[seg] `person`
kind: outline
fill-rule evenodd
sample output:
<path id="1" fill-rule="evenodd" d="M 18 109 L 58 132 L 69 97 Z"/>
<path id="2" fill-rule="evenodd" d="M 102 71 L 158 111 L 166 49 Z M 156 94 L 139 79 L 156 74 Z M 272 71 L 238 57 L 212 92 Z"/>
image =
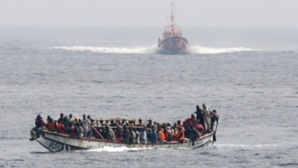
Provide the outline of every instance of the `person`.
<path id="1" fill-rule="evenodd" d="M 129 132 L 126 125 L 123 126 L 123 131 L 122 140 L 123 142 L 128 143 L 129 141 Z"/>
<path id="2" fill-rule="evenodd" d="M 189 126 L 190 125 L 194 127 L 195 125 L 196 127 L 196 120 L 194 114 L 191 114 L 191 118 L 189 118 L 185 120 L 183 125 L 185 128 Z"/>
<path id="3" fill-rule="evenodd" d="M 156 131 L 156 127 L 154 126 L 152 126 L 152 130 L 150 138 L 152 138 L 149 140 L 153 143 L 156 143 L 158 139 L 158 135 Z"/>
<path id="4" fill-rule="evenodd" d="M 143 128 L 141 131 L 139 140 L 141 144 L 147 144 L 147 137 L 146 128 Z"/>
<path id="5" fill-rule="evenodd" d="M 72 114 L 69 114 L 69 122 L 72 122 L 70 123 L 75 124 L 75 121 Z"/>
<path id="6" fill-rule="evenodd" d="M 215 131 L 214 128 L 214 123 L 217 122 L 218 124 L 219 115 L 218 115 L 216 110 L 212 110 L 211 113 L 211 130 L 214 131 Z"/>
<path id="7" fill-rule="evenodd" d="M 121 142 L 122 141 L 123 133 L 123 132 L 119 126 L 118 125 L 115 133 L 116 139 L 117 142 Z"/>
<path id="8" fill-rule="evenodd" d="M 151 119 L 149 119 L 148 122 L 149 123 L 145 126 L 148 128 L 152 128 L 153 124 Z"/>
<path id="9" fill-rule="evenodd" d="M 177 120 L 176 128 L 177 127 L 182 127 L 182 125 L 181 120 Z"/>
<path id="10" fill-rule="evenodd" d="M 202 125 L 206 125 L 204 123 L 204 119 L 202 113 L 202 109 L 198 106 L 200 105 L 196 105 L 196 112 L 193 113 L 196 113 L 196 117 L 197 123 L 201 123 Z"/>
<path id="11" fill-rule="evenodd" d="M 60 118 L 58 119 L 58 123 L 60 120 L 60 123 L 63 123 L 64 114 L 62 113 L 60 113 Z"/>
<path id="12" fill-rule="evenodd" d="M 57 128 L 57 132 L 60 133 L 65 134 L 65 128 L 63 124 L 61 122 L 63 121 L 58 120 Z"/>
<path id="13" fill-rule="evenodd" d="M 83 131 L 84 137 L 87 137 L 88 133 L 89 132 L 91 128 L 88 127 L 91 126 L 91 121 L 87 119 L 85 114 L 83 114 L 83 119 L 81 120 L 82 122 Z"/>
<path id="14" fill-rule="evenodd" d="M 115 134 L 111 127 L 108 125 L 106 125 L 106 131 L 107 135 L 106 133 L 106 139 L 107 139 L 113 142 L 115 139 Z"/>
<path id="15" fill-rule="evenodd" d="M 200 136 L 205 134 L 205 129 L 201 123 L 199 125 L 198 123 L 197 129 L 199 133 L 199 137 Z"/>
<path id="16" fill-rule="evenodd" d="M 87 137 L 93 137 L 94 123 L 95 120 L 90 117 L 92 116 L 88 115 L 87 118 L 90 122 L 87 123 L 89 124 L 88 127 Z"/>
<path id="17" fill-rule="evenodd" d="M 203 111 L 203 117 L 206 125 L 205 126 L 206 132 L 211 132 L 211 117 L 209 108 L 207 108 L 205 104 L 202 105 L 203 107 L 202 113 Z"/>
<path id="18" fill-rule="evenodd" d="M 71 123 L 69 121 L 69 117 L 68 116 L 64 116 L 62 122 L 65 128 L 67 134 L 70 134 L 71 133 L 70 129 L 71 130 L 70 126 L 72 126 L 68 123 Z"/>
<path id="19" fill-rule="evenodd" d="M 46 125 L 44 121 L 40 115 L 37 115 L 36 119 L 35 120 L 35 127 L 31 129 L 34 131 L 35 131 L 36 134 L 36 138 L 39 138 L 41 133 L 41 130 L 45 128 L 45 124 Z M 35 139 L 33 138 L 29 139 L 31 140 Z"/>
<path id="20" fill-rule="evenodd" d="M 83 136 L 83 129 L 80 123 L 78 122 L 76 122 L 75 125 L 75 132 L 77 137 L 80 138 Z"/>
<path id="21" fill-rule="evenodd" d="M 135 138 L 134 143 L 139 144 L 140 143 L 139 140 L 139 135 L 140 133 L 134 126 L 133 130 L 135 133 Z"/>
<path id="22" fill-rule="evenodd" d="M 135 141 L 136 135 L 131 126 L 129 128 L 129 135 L 128 133 L 129 137 L 128 135 L 128 141 L 130 145 L 134 143 L 135 143 Z"/>
<path id="23" fill-rule="evenodd" d="M 183 128 L 182 127 L 178 127 L 177 139 L 179 143 L 183 143 L 184 139 L 185 139 L 184 132 Z"/>
<path id="24" fill-rule="evenodd" d="M 168 125 L 164 131 L 165 142 L 168 142 L 172 140 L 172 134 L 171 130 L 169 126 Z"/>
<path id="25" fill-rule="evenodd" d="M 158 140 L 160 143 L 164 143 L 165 140 L 164 131 L 160 126 L 158 129 L 159 130 L 158 133 Z"/>
<path id="26" fill-rule="evenodd" d="M 139 119 L 138 122 L 139 123 L 135 126 L 144 126 L 143 122 L 142 124 L 142 119 Z"/>
<path id="27" fill-rule="evenodd" d="M 47 118 L 47 122 L 46 126 L 48 130 L 53 132 L 56 131 L 56 123 L 49 115 Z"/>

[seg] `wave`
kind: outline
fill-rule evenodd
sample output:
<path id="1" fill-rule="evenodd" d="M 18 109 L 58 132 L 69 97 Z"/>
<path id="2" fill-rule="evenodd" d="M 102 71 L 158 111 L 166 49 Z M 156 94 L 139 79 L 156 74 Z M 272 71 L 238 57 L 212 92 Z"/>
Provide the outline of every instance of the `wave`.
<path id="1" fill-rule="evenodd" d="M 141 148 L 135 148 L 119 147 L 115 148 L 115 147 L 104 146 L 103 148 L 97 149 L 91 149 L 87 151 L 90 152 L 121 152 L 128 151 L 133 152 L 131 151 L 136 151 L 145 150 Z M 148 149 L 154 149 L 152 148 L 145 148 Z"/>
<path id="2" fill-rule="evenodd" d="M 125 54 L 132 54 L 153 53 L 154 51 L 154 47 L 135 47 L 131 48 L 123 47 L 100 47 L 82 46 L 74 46 L 70 47 L 64 46 L 60 46 L 62 47 L 53 47 L 53 49 L 59 49 L 71 51 L 91 52 L 96 53 L 108 53 Z"/>
<path id="3" fill-rule="evenodd" d="M 159 51 L 157 47 L 153 46 L 141 47 L 130 47 L 132 48 L 126 47 L 104 47 L 84 46 L 73 46 L 69 47 L 65 46 L 56 46 L 58 47 L 53 47 L 53 49 L 57 49 L 71 51 L 89 52 L 98 53 L 105 53 L 126 54 L 147 54 L 160 53 L 157 51 Z M 216 54 L 233 53 L 240 52 L 259 51 L 252 49 L 243 47 L 225 48 L 216 48 L 200 46 L 190 46 L 187 50 L 185 54 Z"/>
<path id="4" fill-rule="evenodd" d="M 188 52 L 192 54 L 221 54 L 228 53 L 245 52 L 253 51 L 257 51 L 259 50 L 255 50 L 250 48 L 241 47 L 227 48 L 216 48 L 200 46 L 191 46 L 188 48 Z"/>

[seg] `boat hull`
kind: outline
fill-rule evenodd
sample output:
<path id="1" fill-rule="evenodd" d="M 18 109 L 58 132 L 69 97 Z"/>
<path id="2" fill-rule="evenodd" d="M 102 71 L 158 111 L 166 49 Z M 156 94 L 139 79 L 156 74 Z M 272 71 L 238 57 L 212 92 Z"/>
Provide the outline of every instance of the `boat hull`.
<path id="1" fill-rule="evenodd" d="M 169 36 L 171 37 L 167 37 L 160 41 L 159 42 L 158 47 L 160 50 L 160 52 L 167 54 L 176 54 L 185 52 L 185 51 L 188 47 L 188 43 L 187 39 L 181 36 Z"/>
<path id="2" fill-rule="evenodd" d="M 162 148 L 199 148 L 213 143 L 213 133 L 206 134 L 195 141 L 193 142 L 188 142 L 180 143 L 176 141 L 173 141 L 165 143 L 161 143 L 133 144 L 129 144 L 121 142 L 114 142 L 102 139 L 90 138 L 74 138 L 69 135 L 63 134 L 59 134 L 54 132 L 50 132 L 46 130 L 43 130 L 41 134 L 40 138 L 36 139 L 36 141 L 48 150 L 52 152 L 57 152 L 65 150 L 89 149 L 98 149 L 106 147 L 112 147 L 116 148 L 120 147 L 133 148 L 143 149 Z"/>

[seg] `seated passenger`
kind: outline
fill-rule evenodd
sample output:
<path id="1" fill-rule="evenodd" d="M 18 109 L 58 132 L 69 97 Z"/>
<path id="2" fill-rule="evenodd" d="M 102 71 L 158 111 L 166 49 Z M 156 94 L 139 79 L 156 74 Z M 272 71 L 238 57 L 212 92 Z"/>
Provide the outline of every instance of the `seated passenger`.
<path id="1" fill-rule="evenodd" d="M 36 138 L 39 138 L 40 136 L 41 130 L 45 128 L 45 124 L 46 125 L 44 121 L 40 115 L 37 115 L 36 119 L 35 120 L 35 127 L 31 129 L 34 131 L 35 131 L 36 135 Z M 34 140 L 33 136 L 30 140 Z"/>
<path id="2" fill-rule="evenodd" d="M 47 118 L 47 122 L 46 126 L 49 131 L 54 131 L 52 132 L 56 131 L 56 123 L 49 115 Z"/>
<path id="3" fill-rule="evenodd" d="M 183 143 L 184 139 L 185 139 L 184 132 L 183 128 L 182 127 L 178 127 L 177 139 L 179 143 Z"/>
<path id="4" fill-rule="evenodd" d="M 193 115 L 192 113 L 191 118 L 189 118 L 184 121 L 184 126 L 183 124 L 184 128 L 186 128 L 190 125 L 193 127 L 197 126 L 196 125 L 196 120 L 194 114 Z"/>
<path id="5" fill-rule="evenodd" d="M 63 124 L 62 125 L 61 121 L 58 121 L 57 127 L 57 131 L 58 133 L 62 133 L 65 134 L 65 128 Z"/>
<path id="6" fill-rule="evenodd" d="M 164 143 L 165 140 L 164 131 L 161 127 L 159 127 L 158 136 L 158 140 L 160 143 Z"/>

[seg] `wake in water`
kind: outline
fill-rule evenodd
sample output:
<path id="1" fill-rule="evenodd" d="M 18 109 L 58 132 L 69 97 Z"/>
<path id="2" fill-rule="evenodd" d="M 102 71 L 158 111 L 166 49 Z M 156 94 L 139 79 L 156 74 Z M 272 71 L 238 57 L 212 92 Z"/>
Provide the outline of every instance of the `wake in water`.
<path id="1" fill-rule="evenodd" d="M 154 46 L 142 47 L 135 47 L 131 48 L 125 47 L 102 47 L 82 46 L 75 46 L 69 47 L 65 46 L 62 46 L 58 47 L 53 47 L 53 49 L 57 49 L 71 51 L 77 52 L 76 51 L 84 52 L 103 53 L 125 54 L 150 54 L 159 53 L 159 52 L 158 48 Z M 199 46 L 191 46 L 182 54 L 217 54 L 232 53 L 241 52 L 258 51 L 248 48 L 241 47 L 229 48 L 215 48 Z"/>
<path id="2" fill-rule="evenodd" d="M 145 149 L 137 148 L 133 148 L 121 147 L 117 147 L 117 148 L 105 146 L 105 147 L 98 149 L 91 149 L 87 151 L 90 152 L 117 152 L 132 151 L 138 151 L 143 150 Z M 149 149 L 155 149 L 153 148 L 146 148 Z"/>
<path id="3" fill-rule="evenodd" d="M 188 48 L 188 52 L 191 54 L 219 54 L 230 53 L 243 52 L 256 51 L 258 50 L 254 50 L 249 48 L 240 47 L 228 48 L 215 48 L 200 46 L 191 46 Z"/>
<path id="4" fill-rule="evenodd" d="M 151 46 L 147 47 L 136 47 L 132 48 L 122 47 L 100 47 L 82 46 L 76 46 L 70 47 L 62 46 L 60 47 L 53 47 L 54 49 L 58 49 L 72 51 L 90 52 L 99 53 L 107 53 L 124 54 L 139 54 L 154 53 L 155 48 Z"/>

